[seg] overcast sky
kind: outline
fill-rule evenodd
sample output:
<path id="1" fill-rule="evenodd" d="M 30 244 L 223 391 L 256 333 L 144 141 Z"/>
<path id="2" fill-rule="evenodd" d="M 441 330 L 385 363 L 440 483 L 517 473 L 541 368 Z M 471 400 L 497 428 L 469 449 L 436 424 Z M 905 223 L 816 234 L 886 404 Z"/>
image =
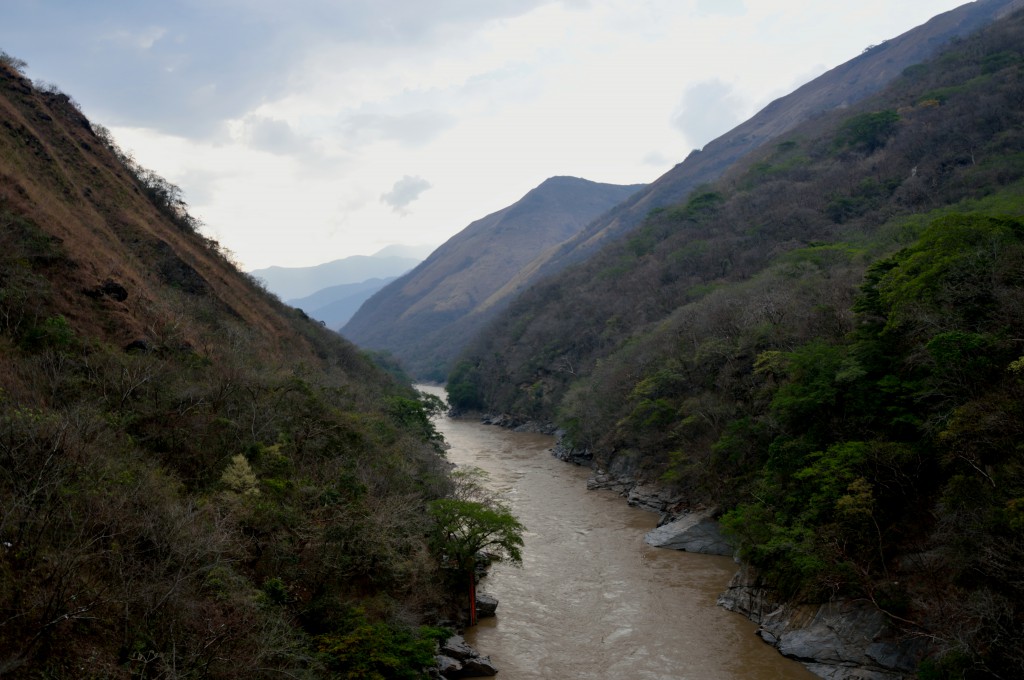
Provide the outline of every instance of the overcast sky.
<path id="1" fill-rule="evenodd" d="M 565 174 L 618 185 L 652 182 L 688 154 L 813 77 L 963 2 L 954 0 L 318 0 L 3 0 L 0 49 L 27 62 L 29 78 L 54 84 L 77 100 L 92 121 L 109 127 L 119 144 L 141 163 L 181 187 L 193 213 L 245 268 L 313 265 L 351 255 L 373 253 L 390 244 L 439 245 L 474 220 L 509 205 L 548 177 Z"/>

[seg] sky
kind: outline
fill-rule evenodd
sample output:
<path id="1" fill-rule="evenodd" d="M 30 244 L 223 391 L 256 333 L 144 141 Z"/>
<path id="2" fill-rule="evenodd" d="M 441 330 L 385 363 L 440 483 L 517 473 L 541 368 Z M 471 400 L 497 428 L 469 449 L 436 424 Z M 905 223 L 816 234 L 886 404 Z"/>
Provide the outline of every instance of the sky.
<path id="1" fill-rule="evenodd" d="M 508 206 L 551 176 L 567 175 L 614 184 L 650 183 L 688 155 L 802 84 L 876 45 L 959 5 L 959 0 L 369 0 L 3 0 L 0 49 L 27 63 L 26 74 L 35 81 L 54 85 L 75 99 L 92 122 L 106 126 L 139 163 L 178 186 L 205 233 L 230 251 L 242 269 L 310 266 L 353 255 L 370 255 L 392 244 L 436 247 L 477 219 Z"/>

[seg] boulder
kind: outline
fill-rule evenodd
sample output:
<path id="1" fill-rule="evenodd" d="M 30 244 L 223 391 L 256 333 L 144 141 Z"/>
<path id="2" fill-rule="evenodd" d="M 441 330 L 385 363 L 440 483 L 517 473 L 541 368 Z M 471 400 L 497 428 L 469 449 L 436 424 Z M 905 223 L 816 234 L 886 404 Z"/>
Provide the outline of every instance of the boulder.
<path id="1" fill-rule="evenodd" d="M 652 546 L 698 553 L 729 556 L 733 554 L 733 549 L 721 532 L 717 521 L 713 519 L 711 511 L 690 512 L 677 519 L 648 532 L 645 536 L 645 542 Z"/>
<path id="2" fill-rule="evenodd" d="M 108 279 L 103 282 L 99 289 L 102 294 L 117 301 L 125 301 L 128 297 L 128 291 L 123 285 L 111 279 Z"/>
<path id="3" fill-rule="evenodd" d="M 478 592 L 476 595 L 476 608 L 478 616 L 482 618 L 495 616 L 497 606 L 499 602 L 497 598 L 484 593 Z"/>
<path id="4" fill-rule="evenodd" d="M 627 492 L 627 501 L 630 506 L 658 513 L 663 513 L 671 506 L 678 503 L 680 499 L 677 494 L 672 493 L 657 485 L 637 484 Z"/>
<path id="5" fill-rule="evenodd" d="M 497 669 L 488 657 L 482 656 L 459 635 L 453 635 L 441 646 L 436 657 L 437 663 L 437 669 L 441 676 L 447 679 L 493 676 L 497 674 Z"/>
<path id="6" fill-rule="evenodd" d="M 466 677 L 488 677 L 495 676 L 498 671 L 488 656 L 478 656 L 466 660 L 463 664 L 463 668 L 455 677 L 463 678 Z"/>
<path id="7" fill-rule="evenodd" d="M 469 645 L 461 635 L 452 635 L 440 648 L 440 654 L 446 657 L 461 661 L 480 655 L 474 648 Z"/>
<path id="8" fill-rule="evenodd" d="M 437 670 L 444 678 L 452 678 L 459 677 L 458 673 L 462 671 L 463 667 L 461 662 L 444 654 L 436 655 Z"/>

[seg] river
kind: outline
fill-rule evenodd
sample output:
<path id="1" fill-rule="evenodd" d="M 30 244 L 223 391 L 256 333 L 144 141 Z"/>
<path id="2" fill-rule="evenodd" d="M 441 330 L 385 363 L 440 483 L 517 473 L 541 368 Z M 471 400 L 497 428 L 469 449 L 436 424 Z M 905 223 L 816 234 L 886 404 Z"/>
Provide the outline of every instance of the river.
<path id="1" fill-rule="evenodd" d="M 643 534 L 656 526 L 657 515 L 628 506 L 622 498 L 610 491 L 587 491 L 585 484 L 590 471 L 558 460 L 549 451 L 554 442 L 551 436 L 514 432 L 472 420 L 441 417 L 436 424 L 451 446 L 447 457 L 459 466 L 474 466 L 488 472 L 488 486 L 509 504 L 526 528 L 522 567 L 496 564 L 479 589 L 499 599 L 498 615 L 465 632 L 467 641 L 493 660 L 504 680 L 621 680 L 809 680 L 817 678 L 798 663 L 784 658 L 755 635 L 755 626 L 743 617 L 717 607 L 716 601 L 736 569 L 728 557 L 700 555 L 650 547 L 643 543 Z M 420 388 L 442 397 L 439 388 Z"/>

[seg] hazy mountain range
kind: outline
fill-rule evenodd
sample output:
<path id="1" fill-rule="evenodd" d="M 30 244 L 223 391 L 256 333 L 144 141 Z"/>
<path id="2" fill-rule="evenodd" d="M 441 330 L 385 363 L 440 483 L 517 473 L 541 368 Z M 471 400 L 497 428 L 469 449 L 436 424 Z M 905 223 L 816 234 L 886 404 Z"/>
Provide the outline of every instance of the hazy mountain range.
<path id="1" fill-rule="evenodd" d="M 367 256 L 359 255 L 351 256 L 312 266 L 302 267 L 290 267 L 274 266 L 253 270 L 249 273 L 264 283 L 269 291 L 286 301 L 301 299 L 333 286 L 361 283 L 369 280 L 398 276 L 412 269 L 432 251 L 432 247 L 422 246 L 393 245 Z M 324 302 L 324 298 L 318 298 L 318 302 Z"/>

